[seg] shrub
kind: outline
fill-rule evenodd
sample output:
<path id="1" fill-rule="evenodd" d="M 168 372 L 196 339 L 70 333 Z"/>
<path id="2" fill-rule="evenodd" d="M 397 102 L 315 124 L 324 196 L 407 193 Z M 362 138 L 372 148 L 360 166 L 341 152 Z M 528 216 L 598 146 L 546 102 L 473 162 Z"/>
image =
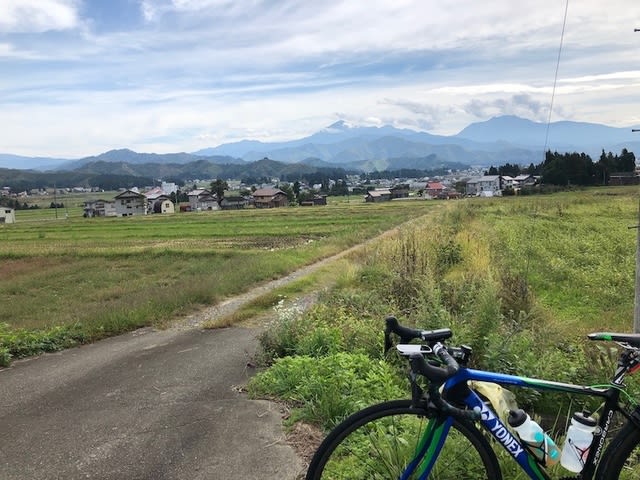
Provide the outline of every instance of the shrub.
<path id="1" fill-rule="evenodd" d="M 81 324 L 75 324 L 67 326 L 57 326 L 44 330 L 31 330 L 23 329 L 11 330 L 8 324 L 4 323 L 0 325 L 0 365 L 7 366 L 12 358 L 20 358 L 41 353 L 57 351 L 83 343 L 89 339 L 88 335 Z"/>
<path id="2" fill-rule="evenodd" d="M 303 314 L 302 310 L 277 308 L 277 316 L 259 337 L 259 352 L 257 358 L 259 364 L 270 365 L 275 359 L 293 355 L 301 355 L 319 357 L 342 352 L 360 352 L 378 358 L 382 352 L 382 342 L 381 333 L 384 327 L 382 317 L 371 320 L 363 305 L 356 305 L 355 298 L 337 293 L 324 301 L 319 303 Z"/>
<path id="3" fill-rule="evenodd" d="M 408 391 L 391 366 L 382 360 L 373 359 L 362 353 L 337 353 L 318 358 L 307 356 L 286 357 L 278 360 L 272 367 L 252 378 L 249 383 L 249 392 L 252 397 L 262 396 L 275 397 L 285 401 L 293 407 L 291 419 L 292 423 L 300 420 L 318 425 L 325 429 L 330 429 L 350 414 L 368 405 L 386 400 L 406 397 Z"/>

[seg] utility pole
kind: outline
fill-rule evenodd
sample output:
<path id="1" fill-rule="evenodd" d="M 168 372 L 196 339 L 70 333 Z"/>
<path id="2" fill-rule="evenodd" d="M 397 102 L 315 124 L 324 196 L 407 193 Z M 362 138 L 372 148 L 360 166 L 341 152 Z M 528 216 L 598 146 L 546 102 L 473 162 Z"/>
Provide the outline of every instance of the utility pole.
<path id="1" fill-rule="evenodd" d="M 55 182 L 54 183 L 54 203 L 55 215 L 56 219 L 58 219 L 57 200 L 57 190 Z"/>
<path id="2" fill-rule="evenodd" d="M 638 223 L 636 227 L 637 234 L 636 255 L 635 289 L 634 310 L 634 333 L 640 333 L 640 201 L 639 199 L 638 216 Z M 632 129 L 632 132 L 638 132 L 640 129 Z M 635 28 L 634 32 L 640 31 L 640 28 Z"/>
<path id="3" fill-rule="evenodd" d="M 635 284 L 634 315 L 634 328 L 633 333 L 640 333 L 640 201 L 639 199 L 638 218 L 638 225 L 629 228 L 635 228 L 637 232 L 636 261 Z"/>

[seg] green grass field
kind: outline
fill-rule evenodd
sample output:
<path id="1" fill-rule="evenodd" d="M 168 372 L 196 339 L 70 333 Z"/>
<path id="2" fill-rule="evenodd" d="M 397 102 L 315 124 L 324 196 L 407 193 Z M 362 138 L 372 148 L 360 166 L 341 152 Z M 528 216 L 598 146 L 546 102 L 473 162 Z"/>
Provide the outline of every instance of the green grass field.
<path id="1" fill-rule="evenodd" d="M 525 278 L 540 303 L 551 310 L 556 318 L 570 328 L 580 330 L 616 328 L 628 330 L 632 324 L 635 277 L 635 258 L 637 239 L 638 211 L 638 201 L 640 190 L 636 187 L 617 187 L 608 189 L 600 188 L 574 192 L 565 192 L 547 196 L 511 198 L 469 203 L 460 214 L 479 232 L 490 246 L 491 251 L 504 267 Z"/>
<path id="2" fill-rule="evenodd" d="M 5 338 L 20 329 L 28 331 L 49 331 L 58 327 L 80 329 L 79 336 L 90 340 L 145 325 L 164 323 L 204 305 L 213 304 L 228 296 L 242 292 L 261 282 L 282 276 L 300 267 L 359 243 L 410 219 L 424 215 L 439 205 L 435 202 L 417 201 L 370 204 L 352 202 L 337 202 L 323 207 L 302 207 L 265 210 L 222 211 L 119 218 L 83 218 L 76 212 L 68 217 L 50 218 L 51 210 L 18 211 L 16 224 L 0 226 L 0 325 L 4 324 Z"/>

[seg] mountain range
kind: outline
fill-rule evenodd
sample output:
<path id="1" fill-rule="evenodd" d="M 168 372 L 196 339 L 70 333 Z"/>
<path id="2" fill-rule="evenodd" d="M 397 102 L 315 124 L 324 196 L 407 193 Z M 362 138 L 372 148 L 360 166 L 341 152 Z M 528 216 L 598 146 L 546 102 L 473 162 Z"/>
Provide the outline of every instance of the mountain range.
<path id="1" fill-rule="evenodd" d="M 286 142 L 264 142 L 248 140 L 224 144 L 190 153 L 173 153 L 169 154 L 139 153 L 124 148 L 75 160 L 40 157 L 27 157 L 0 153 L 0 168 L 29 169 L 44 171 L 72 171 L 79 170 L 97 173 L 113 172 L 117 164 L 121 174 L 138 174 L 139 170 L 135 165 L 154 165 L 154 169 L 175 170 L 181 165 L 197 166 L 206 172 L 217 170 L 215 165 L 235 166 L 240 169 L 265 158 L 288 164 L 295 163 L 317 168 L 342 168 L 360 172 L 405 169 L 433 170 L 439 168 L 461 169 L 470 166 L 498 166 L 507 163 L 526 165 L 543 161 L 546 140 L 547 149 L 560 152 L 586 152 L 596 161 L 602 150 L 618 153 L 624 148 L 640 152 L 640 139 L 636 140 L 630 128 L 620 128 L 591 123 L 564 121 L 547 124 L 512 116 L 499 116 L 483 122 L 472 123 L 455 135 L 445 136 L 388 126 L 378 127 L 358 127 L 339 121 L 310 136 Z"/>

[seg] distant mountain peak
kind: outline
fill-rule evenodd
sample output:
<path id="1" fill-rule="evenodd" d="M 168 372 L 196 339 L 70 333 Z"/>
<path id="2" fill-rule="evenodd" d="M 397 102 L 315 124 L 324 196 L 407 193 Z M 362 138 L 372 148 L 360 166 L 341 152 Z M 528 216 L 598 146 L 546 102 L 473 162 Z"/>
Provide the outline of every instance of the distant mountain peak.
<path id="1" fill-rule="evenodd" d="M 336 133 L 341 132 L 354 128 L 354 126 L 344 120 L 339 120 L 325 128 L 325 132 L 333 133 L 334 132 Z"/>

